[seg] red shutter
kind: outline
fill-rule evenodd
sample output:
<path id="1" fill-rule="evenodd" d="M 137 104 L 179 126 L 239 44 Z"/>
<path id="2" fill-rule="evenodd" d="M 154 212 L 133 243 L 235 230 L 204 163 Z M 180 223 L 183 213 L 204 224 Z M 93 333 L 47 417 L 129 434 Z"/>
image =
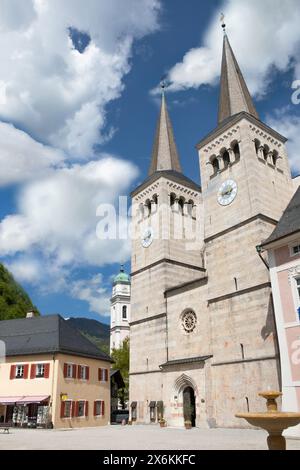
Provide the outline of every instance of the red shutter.
<path id="1" fill-rule="evenodd" d="M 79 364 L 77 367 L 77 378 L 80 379 L 81 377 L 81 367 Z"/>
<path id="2" fill-rule="evenodd" d="M 11 380 L 15 379 L 16 375 L 16 367 L 15 365 L 11 365 L 10 374 L 10 380 Z"/>
<path id="3" fill-rule="evenodd" d="M 67 378 L 68 366 L 69 365 L 65 363 L 64 366 L 64 378 Z"/>
<path id="4" fill-rule="evenodd" d="M 72 401 L 72 406 L 71 404 L 72 408 L 72 414 L 71 412 L 73 419 L 76 415 L 76 402 L 74 401 Z"/>
<path id="5" fill-rule="evenodd" d="M 105 381 L 108 382 L 108 369 L 105 369 Z"/>
<path id="6" fill-rule="evenodd" d="M 90 368 L 88 367 L 86 367 L 86 380 L 89 380 L 90 376 Z"/>
<path id="7" fill-rule="evenodd" d="M 44 369 L 44 378 L 48 379 L 50 375 L 50 364 L 48 363 L 49 364 L 45 364 Z"/>
<path id="8" fill-rule="evenodd" d="M 75 409 L 75 417 L 78 417 L 79 413 L 79 402 L 76 402 Z"/>
<path id="9" fill-rule="evenodd" d="M 106 402 L 102 401 L 101 406 L 102 412 L 101 413 L 103 417 L 105 414 L 105 403 Z"/>
<path id="10" fill-rule="evenodd" d="M 101 381 L 101 373 L 102 369 L 100 367 L 98 370 L 98 381 Z"/>
<path id="11" fill-rule="evenodd" d="M 31 365 L 30 379 L 35 379 L 36 377 L 36 365 L 34 364 Z"/>
<path id="12" fill-rule="evenodd" d="M 89 413 L 89 403 L 87 400 L 85 403 L 85 416 L 88 417 Z"/>
<path id="13" fill-rule="evenodd" d="M 97 403 L 98 402 L 94 401 L 94 417 L 97 416 Z"/>
<path id="14" fill-rule="evenodd" d="M 73 365 L 73 379 L 76 379 L 76 375 L 77 369 L 76 365 Z"/>
<path id="15" fill-rule="evenodd" d="M 61 404 L 61 413 L 60 417 L 63 418 L 64 418 L 65 412 L 65 402 L 62 401 Z"/>
<path id="16" fill-rule="evenodd" d="M 27 363 L 25 366 L 24 364 L 24 377 L 22 378 L 26 379 L 28 378 L 29 366 Z"/>

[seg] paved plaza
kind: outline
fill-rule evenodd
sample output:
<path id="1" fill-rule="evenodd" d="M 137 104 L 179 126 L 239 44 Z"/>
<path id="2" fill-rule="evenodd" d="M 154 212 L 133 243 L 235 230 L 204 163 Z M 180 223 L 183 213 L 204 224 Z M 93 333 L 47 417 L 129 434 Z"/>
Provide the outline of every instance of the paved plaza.
<path id="1" fill-rule="evenodd" d="M 66 430 L 27 430 L 15 429 L 8 435 L 0 433 L 0 450 L 130 450 L 249 450 L 266 450 L 266 433 L 257 430 L 223 429 L 204 430 L 200 429 L 189 430 L 174 428 L 168 428 L 162 429 L 157 426 L 112 426 L 97 428 Z M 287 439 L 287 450 L 300 450 L 300 440 Z"/>

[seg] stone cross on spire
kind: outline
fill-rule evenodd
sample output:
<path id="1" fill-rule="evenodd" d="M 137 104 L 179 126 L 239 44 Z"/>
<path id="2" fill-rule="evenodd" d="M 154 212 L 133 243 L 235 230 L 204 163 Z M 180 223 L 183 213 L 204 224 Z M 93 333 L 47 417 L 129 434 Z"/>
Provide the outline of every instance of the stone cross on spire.
<path id="1" fill-rule="evenodd" d="M 228 39 L 226 32 L 226 26 L 224 20 L 224 15 L 221 16 L 222 27 L 224 32 L 223 51 L 221 78 L 221 85 L 219 107 L 219 124 L 229 117 L 244 111 L 259 119 L 259 117 L 245 81 Z"/>
<path id="2" fill-rule="evenodd" d="M 178 172 L 182 172 L 180 163 L 171 122 L 167 108 L 165 94 L 164 90 L 166 86 L 164 81 L 161 86 L 162 90 L 162 95 L 161 108 L 157 128 L 153 149 L 151 164 L 149 172 L 149 176 L 158 171 L 163 171 L 172 170 Z"/>

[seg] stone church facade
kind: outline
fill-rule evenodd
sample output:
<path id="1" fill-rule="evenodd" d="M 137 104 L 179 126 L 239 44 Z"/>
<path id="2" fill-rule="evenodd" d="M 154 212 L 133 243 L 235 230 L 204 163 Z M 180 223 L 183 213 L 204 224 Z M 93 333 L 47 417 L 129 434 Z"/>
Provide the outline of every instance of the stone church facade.
<path id="1" fill-rule="evenodd" d="M 257 253 L 256 247 L 271 234 L 293 194 L 294 190 L 284 138 L 260 120 L 226 33 L 224 37 L 218 126 L 198 144 L 201 179 L 202 187 L 183 175 L 164 94 L 156 134 L 149 177 L 132 193 L 133 205 L 133 224 L 135 231 L 132 248 L 131 303 L 130 336 L 131 340 L 130 383 L 131 418 L 136 422 L 145 423 L 154 422 L 163 415 L 169 426 L 182 426 L 187 419 L 196 427 L 239 427 L 243 424 L 233 416 L 238 412 L 261 410 L 263 405 L 257 395 L 263 389 L 280 389 L 280 365 L 269 272 Z"/>

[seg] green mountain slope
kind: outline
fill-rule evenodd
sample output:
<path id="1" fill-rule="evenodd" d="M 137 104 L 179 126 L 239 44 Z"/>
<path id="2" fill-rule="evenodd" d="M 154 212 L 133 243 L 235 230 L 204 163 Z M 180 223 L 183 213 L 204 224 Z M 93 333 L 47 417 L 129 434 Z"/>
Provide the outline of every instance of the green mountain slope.
<path id="1" fill-rule="evenodd" d="M 5 267 L 0 263 L 0 320 L 5 320 L 19 318 L 24 318 L 29 311 L 34 311 L 38 316 L 39 313 L 36 307 L 32 304 L 31 300 L 28 295 L 19 284 L 15 281 L 13 277 Z"/>
<path id="2" fill-rule="evenodd" d="M 92 342 L 100 349 L 108 354 L 109 354 L 110 333 L 110 329 L 109 325 L 104 324 L 95 320 L 84 318 L 71 318 L 67 321 L 69 321 L 71 325 L 81 331 L 84 336 Z"/>

